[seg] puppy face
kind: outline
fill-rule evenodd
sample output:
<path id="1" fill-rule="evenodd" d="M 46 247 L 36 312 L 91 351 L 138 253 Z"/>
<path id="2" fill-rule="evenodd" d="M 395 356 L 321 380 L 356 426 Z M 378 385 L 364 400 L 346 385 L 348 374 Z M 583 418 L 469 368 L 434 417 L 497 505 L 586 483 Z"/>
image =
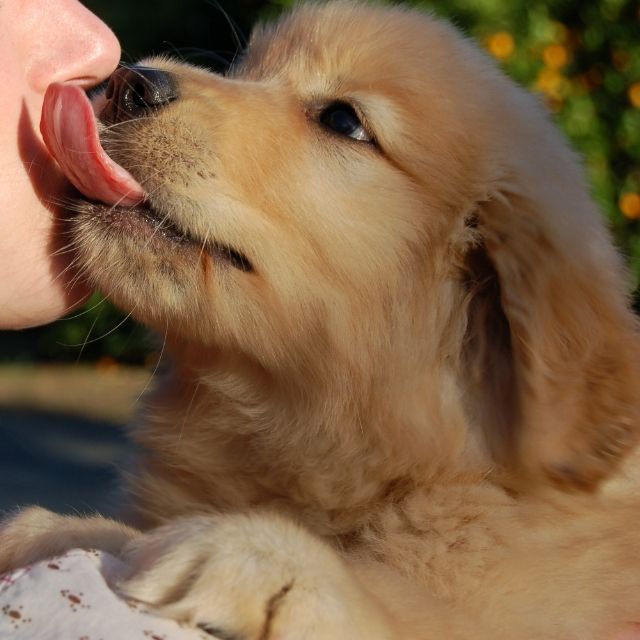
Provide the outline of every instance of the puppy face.
<path id="1" fill-rule="evenodd" d="M 569 486 L 593 487 L 635 443 L 636 333 L 623 291 L 621 266 L 588 195 L 578 164 L 534 100 L 501 75 L 486 58 L 448 26 L 416 11 L 337 2 L 303 7 L 271 27 L 256 30 L 244 58 L 224 77 L 169 60 L 151 59 L 142 64 L 158 70 L 171 95 L 151 109 L 145 100 L 122 116 L 121 100 L 136 99 L 135 79 L 128 75 L 94 104 L 101 125 L 101 143 L 109 156 L 133 175 L 147 194 L 142 205 L 81 203 L 74 230 L 81 261 L 98 288 L 139 319 L 164 333 L 180 358 L 223 352 L 257 365 L 271 378 L 301 389 L 346 388 L 341 401 L 359 403 L 360 414 L 388 415 L 388 423 L 432 433 L 456 423 L 462 410 L 471 431 L 478 430 L 498 459 L 517 457 L 525 467 Z"/>
<path id="2" fill-rule="evenodd" d="M 111 157 L 134 174 L 149 195 L 144 207 L 125 210 L 97 205 L 79 219 L 77 231 L 85 262 L 98 287 L 144 322 L 200 343 L 245 350 L 271 367 L 324 346 L 327 350 L 359 361 L 363 352 L 378 352 L 382 343 L 414 321 L 416 296 L 437 298 L 447 274 L 439 272 L 449 239 L 477 196 L 479 139 L 468 132 L 467 78 L 449 79 L 450 56 L 460 57 L 448 29 L 421 16 L 421 25 L 414 25 L 412 13 L 340 7 L 310 8 L 272 29 L 257 32 L 243 59 L 226 78 L 161 59 L 143 63 L 169 73 L 179 97 L 159 110 L 109 123 L 108 113 L 101 141 Z M 429 75 L 405 62 L 425 56 L 424 31 L 434 60 Z M 380 32 L 380 14 L 394 17 L 397 27 Z M 349 357 L 354 343 L 360 353 Z"/>

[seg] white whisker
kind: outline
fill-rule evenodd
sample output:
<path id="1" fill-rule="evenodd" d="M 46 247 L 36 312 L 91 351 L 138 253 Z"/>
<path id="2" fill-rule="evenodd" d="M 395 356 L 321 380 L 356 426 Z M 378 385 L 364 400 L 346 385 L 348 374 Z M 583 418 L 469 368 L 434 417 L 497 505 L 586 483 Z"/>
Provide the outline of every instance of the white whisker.
<path id="1" fill-rule="evenodd" d="M 161 361 L 163 357 L 166 345 L 168 333 L 168 319 L 166 322 L 164 337 L 160 353 L 153 370 L 146 383 L 144 387 L 137 397 L 136 400 L 136 404 L 138 403 L 147 390 L 155 376 L 159 367 Z"/>

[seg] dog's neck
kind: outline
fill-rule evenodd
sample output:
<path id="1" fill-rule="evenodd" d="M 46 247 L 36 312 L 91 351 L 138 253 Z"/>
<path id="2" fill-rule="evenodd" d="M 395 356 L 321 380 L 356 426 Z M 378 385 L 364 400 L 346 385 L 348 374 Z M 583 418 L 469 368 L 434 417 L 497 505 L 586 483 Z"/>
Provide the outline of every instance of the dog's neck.
<path id="1" fill-rule="evenodd" d="M 305 394 L 304 385 L 281 386 L 255 369 L 242 364 L 224 369 L 199 370 L 176 368 L 161 381 L 149 404 L 154 410 L 133 434 L 145 452 L 141 456 L 139 473 L 129 484 L 137 510 L 149 524 L 177 514 L 176 508 L 186 512 L 208 508 L 231 510 L 258 505 L 287 510 L 323 534 L 349 533 L 374 503 L 382 503 L 442 473 L 455 473 L 454 460 L 459 460 L 459 472 L 468 473 L 470 464 L 483 464 L 469 441 L 465 420 L 452 409 L 460 404 L 442 385 L 447 376 L 440 375 L 437 389 L 433 380 L 425 380 L 409 393 L 407 385 L 346 386 L 348 381 L 335 378 L 323 393 Z"/>

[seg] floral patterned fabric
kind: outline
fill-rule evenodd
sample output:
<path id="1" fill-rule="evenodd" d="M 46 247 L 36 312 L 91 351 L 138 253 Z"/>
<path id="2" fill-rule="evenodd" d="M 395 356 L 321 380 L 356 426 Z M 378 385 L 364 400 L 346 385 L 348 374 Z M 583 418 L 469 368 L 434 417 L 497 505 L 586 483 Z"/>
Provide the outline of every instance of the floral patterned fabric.
<path id="1" fill-rule="evenodd" d="M 110 588 L 109 584 L 123 569 L 122 563 L 111 555 L 96 551 L 73 550 L 63 556 L 35 564 L 0 576 L 0 639 L 27 640 L 204 640 L 212 637 L 194 628 L 181 627 L 173 621 L 154 616 L 135 602 L 123 599 Z"/>

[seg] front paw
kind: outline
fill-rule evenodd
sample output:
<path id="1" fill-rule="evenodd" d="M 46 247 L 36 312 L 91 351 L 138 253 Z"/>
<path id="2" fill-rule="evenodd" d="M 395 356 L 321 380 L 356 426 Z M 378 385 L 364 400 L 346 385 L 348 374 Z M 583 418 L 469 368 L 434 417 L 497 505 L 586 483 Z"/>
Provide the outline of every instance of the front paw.
<path id="1" fill-rule="evenodd" d="M 351 574 L 336 552 L 294 524 L 283 519 L 262 515 L 204 515 L 181 519 L 151 532 L 134 541 L 125 552 L 125 560 L 129 563 L 130 573 L 118 587 L 125 595 L 155 608 L 160 614 L 200 628 L 223 640 L 294 640 L 318 640 L 341 638 L 386 640 L 394 637 L 387 617 Z"/>

